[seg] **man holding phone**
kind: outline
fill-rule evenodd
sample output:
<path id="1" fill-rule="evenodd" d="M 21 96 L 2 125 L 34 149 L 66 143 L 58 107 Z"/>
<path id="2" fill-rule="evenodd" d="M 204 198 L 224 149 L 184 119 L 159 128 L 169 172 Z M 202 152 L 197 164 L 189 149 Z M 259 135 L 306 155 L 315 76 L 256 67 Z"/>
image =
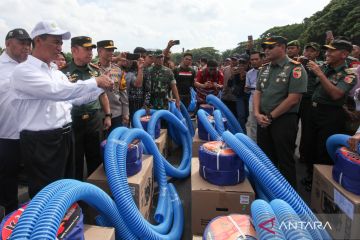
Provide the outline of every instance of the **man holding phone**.
<path id="1" fill-rule="evenodd" d="M 321 67 L 313 61 L 309 61 L 307 67 L 316 75 L 317 79 L 316 87 L 312 96 L 310 132 L 306 137 L 306 159 L 312 161 L 312 164 L 334 164 L 327 152 L 326 147 L 326 141 L 328 137 L 334 134 L 343 133 L 345 129 L 345 113 L 343 107 L 349 91 L 353 88 L 357 81 L 356 75 L 352 71 L 347 68 L 346 60 L 352 49 L 352 44 L 348 41 L 340 39 L 335 39 L 329 44 L 323 46 L 326 51 L 326 62 Z"/>

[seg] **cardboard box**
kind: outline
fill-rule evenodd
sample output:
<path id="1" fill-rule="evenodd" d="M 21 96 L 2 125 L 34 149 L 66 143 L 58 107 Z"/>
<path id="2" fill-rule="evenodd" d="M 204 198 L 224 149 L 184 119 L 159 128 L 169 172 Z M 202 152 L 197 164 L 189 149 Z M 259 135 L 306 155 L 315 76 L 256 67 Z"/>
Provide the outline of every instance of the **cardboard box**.
<path id="1" fill-rule="evenodd" d="M 332 166 L 324 165 L 314 165 L 313 181 L 311 197 L 311 207 L 315 213 L 317 213 L 319 220 L 322 221 L 323 225 L 328 221 L 332 229 L 329 232 L 334 239 L 360 239 L 360 197 L 354 194 L 349 192 L 333 180 L 332 175 Z"/>
<path id="2" fill-rule="evenodd" d="M 192 217 L 192 234 L 197 235 L 202 235 L 208 223 L 214 218 L 218 216 L 227 215 L 235 213 L 250 215 L 250 207 L 255 198 L 255 193 L 248 179 L 241 183 L 234 186 L 218 186 L 209 183 L 202 178 L 199 173 L 199 162 L 198 158 L 192 158 L 191 179 Z"/>
<path id="3" fill-rule="evenodd" d="M 100 240 L 98 239 L 107 240 L 115 240 L 115 229 L 113 228 L 107 227 L 103 227 L 91 225 L 86 225 L 85 223 L 84 228 L 84 239 L 87 240 Z"/>
<path id="4" fill-rule="evenodd" d="M 198 157 L 199 155 L 199 147 L 203 144 L 207 142 L 205 141 L 200 139 L 198 135 L 198 128 L 197 128 L 194 135 L 193 139 L 192 148 L 192 157 L 195 158 L 193 157 Z"/>
<path id="5" fill-rule="evenodd" d="M 137 207 L 141 210 L 140 211 L 145 218 L 148 219 L 150 213 L 151 207 L 151 203 L 153 195 L 153 157 L 150 155 L 143 155 L 142 160 L 142 168 L 140 172 L 135 175 L 128 178 L 129 187 Z M 96 170 L 88 177 L 87 182 L 91 183 L 97 186 L 103 190 L 111 196 L 111 192 L 108 184 L 106 175 L 102 163 L 97 170 Z"/>
<path id="6" fill-rule="evenodd" d="M 155 142 L 161 154 L 165 157 L 167 156 L 168 137 L 167 130 L 168 129 L 161 129 L 159 138 L 156 139 Z"/>

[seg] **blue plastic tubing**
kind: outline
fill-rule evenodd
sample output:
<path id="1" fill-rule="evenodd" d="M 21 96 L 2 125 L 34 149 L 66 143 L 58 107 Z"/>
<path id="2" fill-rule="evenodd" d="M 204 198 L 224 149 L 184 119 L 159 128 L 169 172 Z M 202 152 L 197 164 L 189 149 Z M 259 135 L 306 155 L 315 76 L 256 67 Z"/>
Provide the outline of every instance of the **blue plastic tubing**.
<path id="1" fill-rule="evenodd" d="M 280 239 L 286 239 L 282 231 L 279 227 L 279 224 L 276 218 L 275 214 L 273 210 L 269 204 L 263 200 L 259 199 L 260 200 L 255 200 L 251 205 L 251 212 L 255 227 L 257 234 L 258 239 L 262 240 L 273 239 L 275 240 Z M 270 231 L 263 229 L 267 227 Z M 264 228 L 259 227 L 263 224 Z"/>
<path id="2" fill-rule="evenodd" d="M 170 101 L 169 106 L 170 112 L 174 114 L 187 128 L 190 133 L 191 137 L 193 137 L 195 133 L 191 119 L 188 112 L 186 108 L 182 102 L 180 102 L 180 110 L 176 107 L 175 102 Z M 174 141 L 176 144 L 181 145 L 181 140 L 179 136 L 176 132 L 176 126 L 171 122 L 169 122 L 168 128 L 170 136 Z"/>
<path id="3" fill-rule="evenodd" d="M 203 109 L 199 109 L 197 113 L 198 119 L 203 125 L 206 130 L 209 134 L 210 136 L 210 140 L 215 141 L 222 141 L 222 137 L 221 136 L 212 125 L 209 121 L 208 118 L 209 114 L 204 110 Z"/>
<path id="4" fill-rule="evenodd" d="M 234 134 L 237 133 L 243 133 L 243 130 L 238 121 L 231 111 L 229 109 L 220 99 L 215 96 L 211 94 L 206 97 L 207 104 L 208 103 L 212 105 L 216 108 L 219 109 L 228 121 L 227 123 L 228 125 L 229 130 Z"/>
<path id="5" fill-rule="evenodd" d="M 216 109 L 213 113 L 214 115 L 215 127 L 220 136 L 222 135 L 225 130 L 225 128 L 223 120 L 222 114 L 220 110 Z"/>
<path id="6" fill-rule="evenodd" d="M 164 163 L 165 167 L 166 175 L 177 178 L 185 178 L 189 176 L 191 168 L 192 148 L 192 138 L 187 128 L 175 115 L 170 112 L 166 110 L 157 110 L 152 116 L 148 124 L 148 133 L 153 137 L 155 134 L 155 124 L 160 118 L 165 120 L 173 125 L 177 129 L 177 133 L 180 137 L 181 143 L 183 150 L 182 160 L 177 169 L 169 163 L 161 154 L 159 154 Z M 147 147 L 149 145 L 145 144 Z"/>
<path id="7" fill-rule="evenodd" d="M 141 123 L 141 117 L 142 117 L 146 115 L 146 110 L 144 109 L 139 109 L 134 113 L 132 121 L 133 125 L 133 127 L 143 129 L 143 127 Z M 143 144 L 143 149 L 145 154 L 148 154 L 149 152 L 146 146 L 144 145 Z M 150 115 L 153 115 L 156 111 L 157 110 L 151 109 L 150 110 Z M 145 130 L 146 132 L 146 129 Z"/>
<path id="8" fill-rule="evenodd" d="M 236 137 L 228 131 L 225 131 L 222 136 L 224 140 L 239 156 L 244 162 L 249 170 L 251 175 L 259 182 L 263 190 L 270 200 L 278 198 L 287 202 L 295 211 L 303 221 L 308 222 L 318 221 L 316 217 L 296 192 L 275 167 L 272 163 L 254 142 L 244 134 L 236 134 Z M 326 231 L 316 230 L 311 229 L 310 232 L 313 239 L 330 239 L 330 237 Z"/>
<path id="9" fill-rule="evenodd" d="M 105 151 L 105 167 L 107 175 L 110 176 L 109 181 L 109 185 L 121 216 L 126 219 L 126 223 L 130 230 L 140 239 L 180 239 L 183 228 L 183 222 L 184 220 L 182 204 L 172 184 L 167 184 L 166 179 L 164 163 L 158 150 L 150 135 L 143 130 L 139 129 L 116 128 L 109 136 Z M 171 228 L 167 234 L 159 233 L 156 229 L 157 226 L 153 226 L 144 219 L 138 210 L 132 198 L 130 190 L 128 186 L 126 174 L 126 162 L 127 146 L 135 139 L 141 139 L 148 148 L 150 152 L 154 157 L 154 162 L 155 176 L 159 184 L 160 191 L 158 205 L 155 217 L 156 222 L 168 222 L 172 219 L 163 219 L 169 208 L 173 208 L 173 220 Z M 163 216 L 159 216 L 159 212 L 162 213 Z M 118 162 L 116 158 L 120 159 Z"/>
<path id="10" fill-rule="evenodd" d="M 271 201 L 270 205 L 274 212 L 279 223 L 284 223 L 288 226 L 286 227 L 281 227 L 282 232 L 283 232 L 287 240 L 298 240 L 302 239 L 306 240 L 308 239 L 312 239 L 312 238 L 308 231 L 299 227 L 289 227 L 291 223 L 292 225 L 290 226 L 295 226 L 301 222 L 301 220 L 296 213 L 291 207 L 289 204 L 284 201 L 280 199 L 276 199 L 272 201 Z"/>
<path id="11" fill-rule="evenodd" d="M 93 185 L 75 180 L 59 180 L 47 186 L 38 194 L 34 198 L 29 204 L 20 218 L 18 223 L 11 236 L 11 239 L 47 239 L 52 240 L 56 238 L 57 231 L 61 221 L 67 210 L 73 203 L 80 200 L 84 201 L 99 211 L 109 224 L 115 227 L 117 239 L 137 239 L 135 235 L 129 229 L 119 213 L 114 201 L 103 191 L 99 188 Z"/>
<path id="12" fill-rule="evenodd" d="M 336 134 L 331 136 L 327 139 L 326 144 L 327 149 L 329 156 L 333 159 L 334 163 L 336 159 L 335 154 L 336 150 L 344 146 L 349 148 L 349 144 L 347 142 L 350 137 L 349 135 L 341 134 Z M 360 153 L 360 144 L 358 148 L 358 153 Z"/>

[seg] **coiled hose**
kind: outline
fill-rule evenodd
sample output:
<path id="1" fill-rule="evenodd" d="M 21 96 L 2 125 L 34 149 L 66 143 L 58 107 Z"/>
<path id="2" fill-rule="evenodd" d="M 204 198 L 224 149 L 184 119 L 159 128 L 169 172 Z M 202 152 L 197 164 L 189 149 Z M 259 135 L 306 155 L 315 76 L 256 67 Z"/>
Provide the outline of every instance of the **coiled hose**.
<path id="1" fill-rule="evenodd" d="M 237 134 L 236 137 L 228 131 L 225 131 L 222 136 L 224 140 L 239 156 L 243 160 L 251 174 L 260 184 L 266 195 L 270 200 L 278 198 L 288 202 L 304 222 L 311 222 L 318 221 L 316 217 L 296 192 L 275 167 L 258 146 L 257 148 L 250 138 L 243 134 Z M 314 239 L 329 239 L 330 237 L 326 231 L 311 229 L 310 232 Z M 244 144 L 248 144 L 248 146 Z"/>
<path id="2" fill-rule="evenodd" d="M 160 154 L 150 135 L 143 130 L 137 129 L 118 128 L 111 132 L 105 149 L 105 167 L 109 182 L 109 185 L 115 199 L 115 202 L 104 192 L 96 186 L 74 180 L 59 180 L 49 185 L 36 195 L 30 203 L 20 218 L 12 234 L 11 239 L 55 239 L 58 227 L 67 209 L 75 202 L 81 200 L 87 202 L 90 206 L 94 207 L 101 213 L 101 217 L 97 219 L 105 225 L 115 227 L 117 239 L 180 239 L 183 229 L 183 211 L 181 202 L 173 185 L 167 183 L 164 164 Z M 135 139 L 140 139 L 147 145 L 154 156 L 154 167 L 155 177 L 159 184 L 160 191 L 157 210 L 156 208 L 155 219 L 160 224 L 156 225 L 152 225 L 143 218 L 132 199 L 131 193 L 127 183 L 126 170 L 126 157 L 128 145 Z"/>
<path id="3" fill-rule="evenodd" d="M 193 112 L 196 110 L 197 101 L 196 99 L 196 95 L 197 95 L 195 90 L 191 87 L 190 90 L 191 96 L 191 100 L 189 105 L 187 109 L 188 111 Z"/>
<path id="4" fill-rule="evenodd" d="M 251 205 L 251 212 L 254 223 L 259 240 L 276 239 L 288 239 L 286 238 L 285 238 L 283 233 L 279 227 L 279 223 L 277 219 L 273 210 L 269 204 L 263 200 L 259 199 L 260 200 L 255 200 Z"/>
<path id="5" fill-rule="evenodd" d="M 183 228 L 183 211 L 182 206 L 175 189 L 172 184 L 167 184 L 166 179 L 164 163 L 158 150 L 150 135 L 143 130 L 139 129 L 130 129 L 126 131 L 126 128 L 117 128 L 110 134 L 105 151 L 105 167 L 107 175 L 110 176 L 109 181 L 109 185 L 120 213 L 125 220 L 127 225 L 136 236 L 141 239 L 180 239 Z M 127 187 L 126 168 L 125 162 L 127 145 L 135 139 L 139 139 L 143 141 L 146 146 L 148 146 L 150 152 L 154 157 L 155 177 L 159 184 L 160 191 L 159 196 L 158 205 L 155 216 L 156 222 L 172 222 L 172 226 L 167 235 L 157 232 L 157 226 L 153 226 L 145 220 L 138 210 L 132 199 L 130 189 Z M 173 219 L 163 219 L 169 209 L 173 209 Z M 117 157 L 120 159 L 118 162 Z"/>
<path id="6" fill-rule="evenodd" d="M 56 234 L 61 221 L 68 208 L 75 202 L 80 200 L 84 201 L 99 211 L 107 222 L 116 229 L 116 236 L 120 239 L 136 239 L 135 235 L 130 231 L 119 213 L 114 201 L 103 191 L 99 188 L 93 185 L 75 180 L 66 179 L 57 181 L 49 185 L 39 192 L 29 204 L 20 218 L 12 234 L 10 239 L 56 239 Z"/>
<path id="7" fill-rule="evenodd" d="M 191 119 L 189 114 L 186 108 L 182 102 L 180 102 L 180 110 L 176 107 L 175 102 L 171 101 L 170 103 L 169 101 L 169 106 L 170 112 L 174 114 L 188 129 L 190 133 L 191 137 L 193 137 L 195 133 Z M 176 133 L 176 126 L 171 122 L 169 122 L 168 128 L 169 134 L 172 139 L 177 145 L 181 145 L 181 141 L 179 136 Z"/>
<path id="8" fill-rule="evenodd" d="M 276 217 L 280 223 L 286 223 L 287 226 L 295 226 L 301 222 L 301 220 L 296 213 L 291 207 L 289 204 L 284 201 L 280 199 L 273 199 L 275 200 L 271 201 L 270 205 L 274 212 L 276 216 Z M 287 240 L 306 240 L 311 239 L 311 236 L 307 230 L 302 228 L 295 228 L 285 227 L 281 229 L 283 232 Z"/>
<path id="9" fill-rule="evenodd" d="M 177 134 L 180 138 L 181 143 L 183 150 L 182 159 L 180 164 L 177 169 L 169 163 L 161 154 L 160 157 L 163 161 L 165 166 L 166 175 L 177 178 L 184 178 L 189 176 L 191 168 L 192 148 L 192 138 L 187 128 L 175 115 L 170 112 L 166 110 L 159 110 L 153 114 L 148 126 L 148 133 L 153 137 L 155 133 L 155 124 L 160 118 L 165 120 L 170 123 L 170 121 L 177 130 Z"/>
<path id="10" fill-rule="evenodd" d="M 348 140 L 350 137 L 349 135 L 341 134 L 334 134 L 327 139 L 326 143 L 326 147 L 329 155 L 335 163 L 336 161 L 336 156 L 335 154 L 337 149 L 343 146 L 348 147 L 349 147 Z M 360 144 L 358 147 L 358 153 L 360 153 Z"/>
<path id="11" fill-rule="evenodd" d="M 221 136 L 225 130 L 225 128 L 223 120 L 222 114 L 220 110 L 216 109 L 213 114 L 214 114 L 215 128 L 219 134 Z"/>
<path id="12" fill-rule="evenodd" d="M 199 123 L 200 121 L 202 125 L 203 125 L 205 129 L 208 133 L 211 141 L 222 141 L 222 137 L 221 136 L 218 132 L 212 125 L 209 121 L 208 118 L 209 115 L 205 110 L 199 109 L 197 113 Z"/>
<path id="13" fill-rule="evenodd" d="M 235 134 L 236 133 L 242 133 L 244 132 L 241 126 L 236 118 L 226 105 L 218 98 L 215 96 L 211 94 L 206 96 L 206 102 L 212 105 L 217 109 L 219 109 L 228 121 L 227 123 L 228 125 L 228 129 L 229 129 L 231 133 Z"/>

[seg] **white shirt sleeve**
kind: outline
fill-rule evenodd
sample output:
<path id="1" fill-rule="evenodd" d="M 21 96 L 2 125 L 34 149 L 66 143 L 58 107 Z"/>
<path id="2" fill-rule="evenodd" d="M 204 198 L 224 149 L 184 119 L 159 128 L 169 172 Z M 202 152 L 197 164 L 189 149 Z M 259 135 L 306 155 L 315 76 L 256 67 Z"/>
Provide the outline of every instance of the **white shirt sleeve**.
<path id="1" fill-rule="evenodd" d="M 70 103 L 75 106 L 78 106 L 92 102 L 98 99 L 101 94 L 104 93 L 104 90 L 100 88 L 99 88 L 96 90 L 91 92 L 86 95 L 69 101 L 69 103 Z"/>
<path id="2" fill-rule="evenodd" d="M 81 97 L 89 93 L 98 89 L 95 77 L 85 81 L 78 81 L 74 83 L 69 82 L 65 74 L 58 70 L 41 68 L 41 70 L 36 68 L 27 67 L 16 68 L 12 76 L 12 83 L 15 90 L 18 94 L 19 98 L 24 99 L 39 99 L 57 101 L 66 101 Z"/>

